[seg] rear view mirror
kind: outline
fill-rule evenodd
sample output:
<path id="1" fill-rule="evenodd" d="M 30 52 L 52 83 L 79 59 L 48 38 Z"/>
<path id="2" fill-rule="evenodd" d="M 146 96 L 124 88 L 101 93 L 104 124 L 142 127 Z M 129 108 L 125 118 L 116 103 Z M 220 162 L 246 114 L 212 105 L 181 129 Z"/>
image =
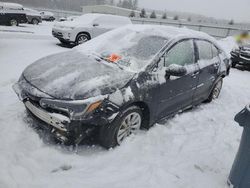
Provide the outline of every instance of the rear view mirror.
<path id="1" fill-rule="evenodd" d="M 166 78 L 169 78 L 171 76 L 175 76 L 179 77 L 183 76 L 187 74 L 187 70 L 186 67 L 180 65 L 174 64 L 169 65 L 171 66 L 166 67 L 165 71 L 166 75 Z"/>

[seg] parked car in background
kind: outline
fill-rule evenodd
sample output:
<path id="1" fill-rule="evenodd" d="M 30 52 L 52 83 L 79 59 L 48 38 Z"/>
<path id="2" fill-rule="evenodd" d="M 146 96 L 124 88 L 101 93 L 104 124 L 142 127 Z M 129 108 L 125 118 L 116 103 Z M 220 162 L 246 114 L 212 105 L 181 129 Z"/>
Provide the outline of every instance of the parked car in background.
<path id="1" fill-rule="evenodd" d="M 26 13 L 25 12 L 22 5 L 16 3 L 12 3 L 0 2 L 0 24 L 3 25 L 17 26 L 21 23 L 27 23 Z"/>
<path id="2" fill-rule="evenodd" d="M 27 8 L 24 8 L 24 10 L 26 14 L 28 21 L 28 23 L 32 24 L 37 25 L 42 22 L 42 20 L 41 16 L 39 12 L 35 10 Z"/>
<path id="3" fill-rule="evenodd" d="M 51 12 L 47 11 L 44 11 L 40 12 L 40 13 L 42 20 L 49 21 L 54 21 L 55 19 L 54 14 Z"/>
<path id="4" fill-rule="evenodd" d="M 234 49 L 231 53 L 232 67 L 236 67 L 236 65 L 240 65 L 245 66 L 249 68 L 250 68 L 250 40 L 248 41 L 240 44 L 239 48 Z"/>
<path id="5" fill-rule="evenodd" d="M 81 44 L 95 37 L 113 29 L 120 27 L 125 25 L 132 24 L 131 20 L 130 19 L 126 17 L 113 15 L 103 14 L 86 14 L 69 21 L 59 22 L 55 24 L 52 30 L 52 32 L 53 36 L 60 40 L 61 43 L 66 44 L 73 43 L 77 45 Z"/>
<path id="6" fill-rule="evenodd" d="M 126 137 L 142 128 L 148 129 L 159 120 L 206 101 L 211 101 L 219 97 L 224 78 L 230 72 L 229 60 L 225 53 L 216 42 L 216 40 L 206 34 L 188 29 L 153 25 L 129 25 L 109 32 L 98 37 L 69 51 L 48 56 L 39 60 L 25 69 L 19 80 L 13 87 L 20 99 L 34 118 L 42 122 L 55 137 L 65 143 L 78 144 L 85 138 L 98 133 L 101 146 L 108 148 L 121 144 Z M 91 24 L 96 23 L 102 24 L 104 22 L 91 22 Z"/>

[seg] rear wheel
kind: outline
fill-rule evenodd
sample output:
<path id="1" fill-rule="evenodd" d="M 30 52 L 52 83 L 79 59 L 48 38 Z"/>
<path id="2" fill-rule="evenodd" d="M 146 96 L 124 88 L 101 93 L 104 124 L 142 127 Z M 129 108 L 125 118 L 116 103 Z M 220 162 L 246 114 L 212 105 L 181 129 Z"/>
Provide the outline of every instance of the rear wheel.
<path id="1" fill-rule="evenodd" d="M 108 149 L 116 146 L 121 144 L 124 140 L 124 139 L 132 134 L 137 132 L 141 127 L 142 121 L 142 112 L 140 108 L 136 106 L 131 106 L 125 110 L 118 116 L 116 118 L 111 124 L 101 127 L 100 130 L 99 136 L 100 144 L 104 147 Z"/>
<path id="2" fill-rule="evenodd" d="M 12 26 L 18 26 L 18 21 L 16 19 L 12 18 L 11 20 L 10 18 L 9 25 Z"/>
<path id="3" fill-rule="evenodd" d="M 223 79 L 221 77 L 221 79 L 217 81 L 217 82 L 213 88 L 212 92 L 211 92 L 207 101 L 207 102 L 211 102 L 213 100 L 217 99 L 219 97 L 222 87 L 223 83 Z"/>
<path id="4" fill-rule="evenodd" d="M 34 25 L 38 25 L 39 23 L 40 22 L 36 19 L 32 19 L 32 24 Z"/>
<path id="5" fill-rule="evenodd" d="M 88 41 L 89 39 L 90 41 L 90 38 L 87 34 L 83 33 L 81 33 L 77 35 L 76 40 L 76 44 L 79 45 L 84 43 Z"/>

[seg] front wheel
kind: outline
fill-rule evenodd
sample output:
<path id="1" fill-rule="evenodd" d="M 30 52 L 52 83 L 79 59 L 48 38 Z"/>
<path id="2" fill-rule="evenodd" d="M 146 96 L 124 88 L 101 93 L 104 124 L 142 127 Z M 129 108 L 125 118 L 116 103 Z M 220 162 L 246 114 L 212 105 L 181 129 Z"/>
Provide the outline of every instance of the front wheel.
<path id="1" fill-rule="evenodd" d="M 223 79 L 222 78 L 218 80 L 212 90 L 210 94 L 208 100 L 207 98 L 207 102 L 211 102 L 213 100 L 217 99 L 219 97 L 222 87 L 223 83 Z"/>
<path id="2" fill-rule="evenodd" d="M 38 25 L 39 23 L 40 22 L 36 19 L 32 19 L 32 24 L 34 25 Z"/>
<path id="3" fill-rule="evenodd" d="M 100 144 L 104 147 L 108 149 L 116 146 L 121 144 L 124 140 L 124 139 L 132 134 L 137 132 L 141 127 L 142 121 L 142 112 L 140 108 L 136 106 L 132 106 L 121 112 L 111 124 L 101 127 L 100 130 L 99 136 Z"/>
<path id="4" fill-rule="evenodd" d="M 18 21 L 16 19 L 12 18 L 9 22 L 9 25 L 12 26 L 18 26 Z"/>
<path id="5" fill-rule="evenodd" d="M 89 40 L 90 40 L 89 36 L 87 34 L 83 33 L 79 34 L 78 33 L 76 40 L 76 45 L 79 45 L 84 43 L 88 41 Z"/>

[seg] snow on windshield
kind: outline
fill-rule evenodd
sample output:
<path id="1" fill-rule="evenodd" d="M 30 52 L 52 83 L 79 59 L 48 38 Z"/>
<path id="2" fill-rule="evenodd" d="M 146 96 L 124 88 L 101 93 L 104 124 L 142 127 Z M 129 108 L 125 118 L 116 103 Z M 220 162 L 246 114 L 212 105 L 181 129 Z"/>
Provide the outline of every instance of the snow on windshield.
<path id="1" fill-rule="evenodd" d="M 168 39 L 167 37 L 163 35 L 161 30 L 158 30 L 152 27 L 135 27 L 137 26 L 129 27 L 128 26 L 110 32 L 105 34 L 75 48 L 83 53 L 95 54 L 101 57 L 107 57 L 108 55 L 115 54 L 120 57 L 116 63 L 132 71 L 137 71 L 146 66 L 150 61 L 163 46 L 167 43 Z"/>

